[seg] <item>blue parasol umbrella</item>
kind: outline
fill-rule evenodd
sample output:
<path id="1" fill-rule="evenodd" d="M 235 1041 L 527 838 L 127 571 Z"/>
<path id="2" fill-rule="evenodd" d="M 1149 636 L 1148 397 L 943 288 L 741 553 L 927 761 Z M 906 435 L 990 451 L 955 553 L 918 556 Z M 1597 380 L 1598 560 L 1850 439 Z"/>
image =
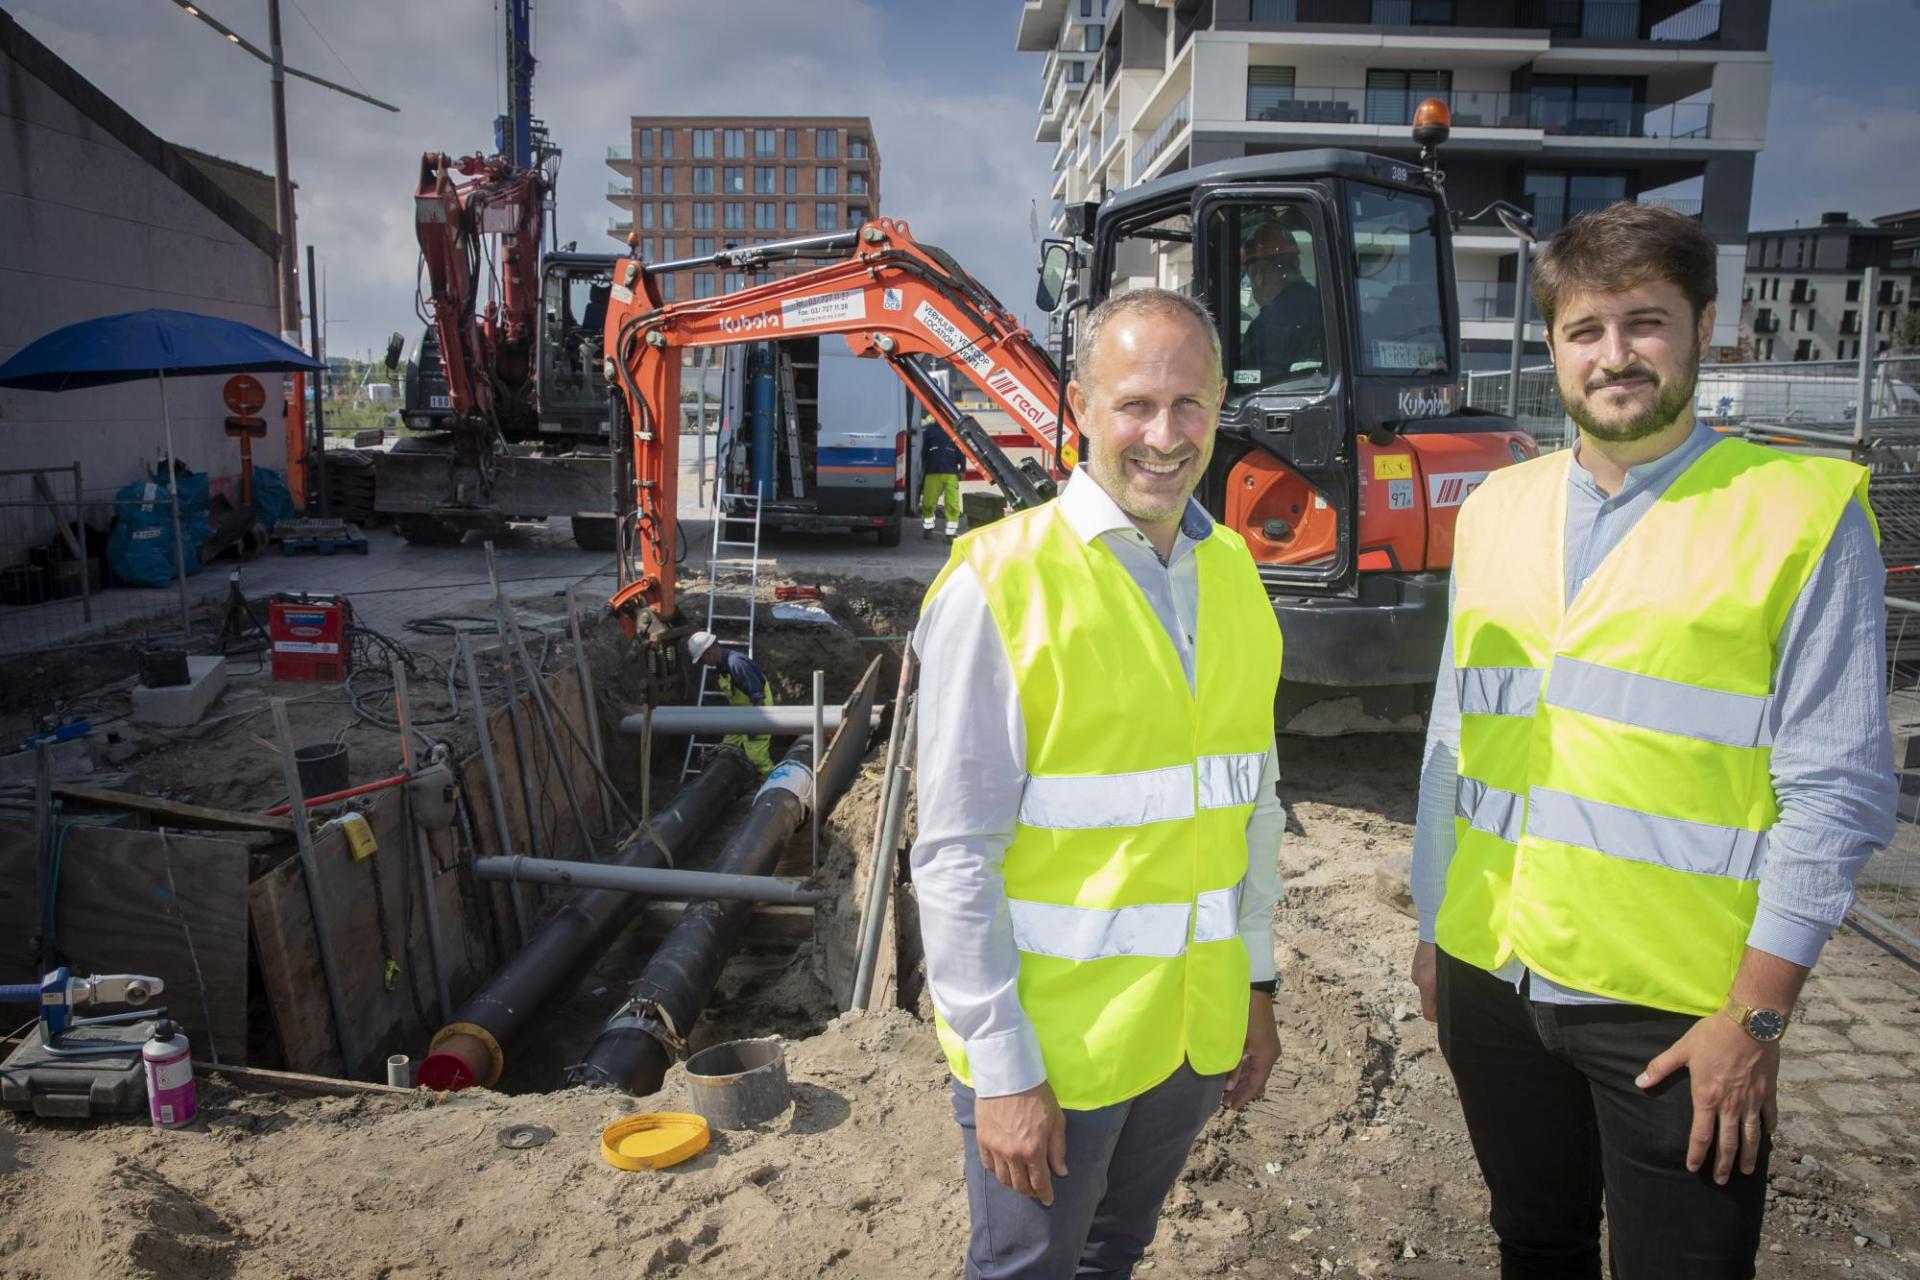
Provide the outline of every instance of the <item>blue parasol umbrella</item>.
<path id="1" fill-rule="evenodd" d="M 90 319 L 48 333 L 21 349 L 0 366 L 0 387 L 59 392 L 149 378 L 157 378 L 166 438 L 176 569 L 180 586 L 183 630 L 190 630 L 186 609 L 184 548 L 179 525 L 175 457 L 165 390 L 165 377 L 250 372 L 289 372 L 320 369 L 320 363 L 295 347 L 255 327 L 223 318 L 173 310 L 151 309 Z"/>

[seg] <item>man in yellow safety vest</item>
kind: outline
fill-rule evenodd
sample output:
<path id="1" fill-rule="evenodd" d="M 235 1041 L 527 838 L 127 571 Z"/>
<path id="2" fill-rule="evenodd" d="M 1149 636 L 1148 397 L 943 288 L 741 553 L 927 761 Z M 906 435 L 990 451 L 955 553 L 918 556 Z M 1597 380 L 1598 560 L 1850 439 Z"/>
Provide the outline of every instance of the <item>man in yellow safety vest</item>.
<path id="1" fill-rule="evenodd" d="M 1603 1199 L 1613 1277 L 1752 1276 L 1761 1227 L 1781 1047 L 1802 982 L 1849 905 L 1858 868 L 1893 835 L 1894 778 L 1884 696 L 1884 576 L 1861 466 L 1722 438 L 1693 419 L 1696 375 L 1714 327 L 1718 249 L 1696 222 L 1660 206 L 1622 203 L 1572 220 L 1543 250 L 1533 286 L 1566 412 L 1580 429 L 1575 446 L 1491 474 L 1459 513 L 1450 621 L 1423 770 L 1412 879 L 1421 927 L 1412 974 L 1453 1075 L 1490 1199 L 1504 1277 L 1600 1277 Z"/>
<path id="2" fill-rule="evenodd" d="M 1206 311 L 1184 294 L 1145 288 L 1106 301 L 1082 323 L 1080 369 L 1067 390 L 1091 452 L 1057 500 L 962 536 L 929 594 L 914 642 L 920 659 L 918 836 L 911 855 L 932 1000 L 954 1081 L 972 1224 L 965 1271 L 969 1277 L 1127 1275 L 1153 1236 L 1161 1204 L 1208 1114 L 1258 1096 L 1277 1057 L 1271 921 L 1284 816 L 1276 794 L 1273 712 L 1282 652 L 1276 619 L 1245 543 L 1190 500 L 1210 457 L 1225 389 L 1218 336 Z"/>
<path id="3" fill-rule="evenodd" d="M 730 646 L 719 643 L 712 633 L 698 630 L 688 638 L 688 657 L 693 663 L 715 668 L 717 687 L 731 706 L 772 706 L 772 690 L 763 672 L 751 658 Z M 770 751 L 771 735 L 727 734 L 722 741 L 744 751 L 763 776 L 773 768 Z"/>

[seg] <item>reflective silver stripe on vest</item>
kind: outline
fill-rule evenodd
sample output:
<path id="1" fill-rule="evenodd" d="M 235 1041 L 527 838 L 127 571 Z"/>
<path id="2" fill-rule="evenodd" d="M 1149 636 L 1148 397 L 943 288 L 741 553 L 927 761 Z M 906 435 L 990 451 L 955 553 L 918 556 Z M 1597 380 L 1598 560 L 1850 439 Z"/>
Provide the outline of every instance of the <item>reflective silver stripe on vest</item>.
<path id="1" fill-rule="evenodd" d="M 1100 829 L 1194 818 L 1196 771 L 1184 765 L 1155 770 L 1112 775 L 1029 776 L 1023 791 L 1018 821 L 1025 826 L 1049 829 Z M 1227 808 L 1255 804 L 1266 752 L 1200 757 L 1198 771 L 1198 809 Z"/>
<path id="2" fill-rule="evenodd" d="M 1238 916 L 1242 889 L 1241 882 L 1227 888 L 1197 894 L 1193 938 L 1194 942 L 1214 942 L 1237 938 L 1239 934 Z"/>
<path id="3" fill-rule="evenodd" d="M 1083 908 L 1008 898 L 1015 942 L 1020 951 L 1076 961 L 1086 961 L 1119 956 L 1176 957 L 1186 950 L 1190 907 L 1186 904 L 1146 904 L 1113 909 Z"/>
<path id="4" fill-rule="evenodd" d="M 1113 909 L 1086 908 L 1008 898 L 1015 943 L 1020 951 L 1079 961 L 1125 956 L 1176 957 L 1186 950 L 1190 907 L 1184 904 L 1146 904 Z M 1191 914 L 1194 943 L 1226 941 L 1239 938 L 1238 918 L 1242 883 L 1198 894 Z"/>
<path id="5" fill-rule="evenodd" d="M 1549 705 L 1640 727 L 1712 743 L 1742 748 L 1770 744 L 1769 697 L 1726 692 L 1634 673 L 1563 656 L 1554 657 L 1546 698 Z"/>
<path id="6" fill-rule="evenodd" d="M 1199 759 L 1198 795 L 1200 809 L 1225 808 L 1256 804 L 1259 783 L 1266 759 L 1266 752 L 1243 754 L 1204 756 Z"/>
<path id="7" fill-rule="evenodd" d="M 1763 859 L 1767 842 L 1766 833 L 1653 815 L 1560 792 L 1536 787 L 1531 791 L 1526 831 L 1541 839 L 1583 847 L 1620 858 L 1656 864 L 1681 871 L 1753 880 Z"/>
<path id="8" fill-rule="evenodd" d="M 1514 716 L 1530 716 L 1534 713 L 1542 675 L 1538 669 L 1527 667 L 1466 667 L 1457 669 L 1459 708 L 1461 714 L 1476 714 Z"/>
<path id="9" fill-rule="evenodd" d="M 1194 769 L 1184 765 L 1137 773 L 1070 776 L 1029 776 L 1023 791 L 1018 820 L 1024 826 L 1049 829 L 1091 829 L 1135 826 L 1195 817 Z"/>
<path id="10" fill-rule="evenodd" d="M 1497 837 L 1509 843 L 1518 843 L 1524 830 L 1525 809 L 1518 794 L 1489 786 L 1486 782 L 1460 775 L 1456 788 L 1456 814 L 1467 821 L 1472 828 Z"/>

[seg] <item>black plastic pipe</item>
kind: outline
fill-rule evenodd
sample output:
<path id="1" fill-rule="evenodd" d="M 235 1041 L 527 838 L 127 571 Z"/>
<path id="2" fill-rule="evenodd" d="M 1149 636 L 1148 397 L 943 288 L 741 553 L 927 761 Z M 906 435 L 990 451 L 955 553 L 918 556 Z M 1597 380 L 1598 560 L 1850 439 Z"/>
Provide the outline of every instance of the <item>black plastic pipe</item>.
<path id="1" fill-rule="evenodd" d="M 671 1065 L 684 1050 L 684 1039 L 704 1009 L 754 907 L 750 902 L 706 900 L 690 905 L 656 952 L 580 1063 L 568 1069 L 568 1083 L 620 1089 L 636 1097 L 656 1093 Z M 806 819 L 814 802 L 830 808 L 851 779 L 844 768 L 831 768 L 825 778 L 811 778 L 812 738 L 802 738 L 763 784 L 742 827 L 706 871 L 734 875 L 770 875 L 788 840 Z"/>
<path id="2" fill-rule="evenodd" d="M 608 888 L 575 892 L 504 966 L 461 1006 L 452 1020 L 434 1036 L 428 1057 L 420 1064 L 418 1084 L 441 1091 L 496 1084 L 510 1046 L 547 1014 L 632 918 L 633 900 L 629 894 Z M 685 848 L 711 824 L 756 773 L 740 749 L 725 746 L 711 755 L 706 767 L 651 823 L 659 844 L 640 833 L 621 846 L 610 865 L 656 867 L 665 861 L 660 844 L 677 853 Z"/>

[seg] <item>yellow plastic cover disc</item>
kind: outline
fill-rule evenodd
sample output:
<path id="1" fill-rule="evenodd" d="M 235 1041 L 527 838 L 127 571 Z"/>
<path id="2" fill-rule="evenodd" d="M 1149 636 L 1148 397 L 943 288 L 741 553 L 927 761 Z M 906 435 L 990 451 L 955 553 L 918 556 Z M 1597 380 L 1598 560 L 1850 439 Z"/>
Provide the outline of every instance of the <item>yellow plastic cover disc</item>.
<path id="1" fill-rule="evenodd" d="M 624 1170 L 660 1169 L 679 1163 L 703 1152 L 709 1144 L 710 1133 L 707 1121 L 699 1115 L 687 1113 L 643 1113 L 618 1120 L 603 1129 L 601 1152 L 607 1163 Z"/>

